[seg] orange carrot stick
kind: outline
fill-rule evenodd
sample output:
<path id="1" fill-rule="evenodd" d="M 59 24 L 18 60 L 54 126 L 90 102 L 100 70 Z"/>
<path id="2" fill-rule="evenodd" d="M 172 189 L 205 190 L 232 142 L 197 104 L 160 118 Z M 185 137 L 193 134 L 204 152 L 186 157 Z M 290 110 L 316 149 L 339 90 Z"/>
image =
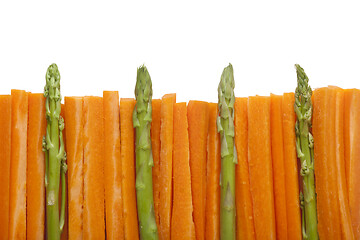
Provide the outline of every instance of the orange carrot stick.
<path id="1" fill-rule="evenodd" d="M 120 121 L 119 98 L 118 91 L 103 91 L 104 111 L 104 132 L 105 146 L 104 151 L 105 157 L 104 161 L 105 187 L 106 231 L 106 238 L 110 240 L 115 239 L 124 239 L 123 216 L 121 178 L 122 172 L 121 165 L 120 142 Z"/>
<path id="2" fill-rule="evenodd" d="M 11 93 L 12 97 L 11 124 L 11 152 L 10 175 L 10 194 L 9 227 L 9 239 L 26 239 L 26 180 L 27 158 L 27 136 L 28 114 L 28 93 L 21 90 L 12 90 Z"/>
<path id="3" fill-rule="evenodd" d="M 347 187 L 348 191 L 349 205 L 351 216 L 353 230 L 355 239 L 360 239 L 360 170 L 360 147 L 359 149 L 360 142 L 360 90 L 356 89 L 345 90 L 344 117 L 344 129 L 345 159 Z"/>
<path id="4" fill-rule="evenodd" d="M 134 131 L 132 121 L 132 116 L 135 104 L 135 100 L 122 98 L 120 101 L 120 123 L 121 149 L 122 177 L 123 205 L 124 229 L 125 239 L 130 239 L 135 240 L 139 239 L 137 211 L 136 201 L 135 178 L 134 136 Z"/>
<path id="5" fill-rule="evenodd" d="M 84 197 L 83 220 L 84 239 L 94 239 L 98 240 L 105 239 L 104 205 L 104 164 L 103 160 L 104 156 L 103 125 L 103 99 L 99 97 L 84 97 L 83 109 L 84 119 L 83 143 L 84 145 Z"/>
<path id="6" fill-rule="evenodd" d="M 338 190 L 338 196 L 337 196 L 339 203 L 340 219 L 341 231 L 342 239 L 349 240 L 355 239 L 351 222 L 350 210 L 349 207 L 348 194 L 346 186 L 345 170 L 344 153 L 344 93 L 343 89 L 333 87 L 329 87 L 335 90 L 335 104 L 331 106 L 335 112 L 335 147 L 336 145 L 335 169 L 337 169 L 337 177 L 336 181 Z"/>
<path id="7" fill-rule="evenodd" d="M 154 207 L 155 217 L 157 225 L 158 227 L 159 225 L 159 207 L 160 179 L 160 144 L 160 140 L 161 118 L 161 99 L 153 99 L 152 102 L 152 112 L 151 133 L 152 151 L 154 164 L 152 172 L 153 178 L 153 187 Z"/>
<path id="8" fill-rule="evenodd" d="M 60 240 L 67 240 L 68 238 L 68 180 L 69 179 L 65 178 L 66 186 L 65 185 L 66 193 L 66 198 L 65 213 L 65 217 L 63 230 L 61 236 Z M 66 124 L 64 124 L 63 135 L 63 139 L 65 152 L 67 151 L 66 146 Z M 60 114 L 63 118 L 65 123 L 65 104 L 61 104 L 61 114 Z M 61 203 L 61 199 L 62 193 L 61 189 L 62 189 L 61 185 L 61 181 L 60 180 L 59 193 L 59 203 Z M 60 208 L 59 210 L 61 210 Z M 59 212 L 60 214 L 60 211 Z"/>
<path id="9" fill-rule="evenodd" d="M 206 195 L 206 159 L 207 145 L 208 123 L 209 122 L 208 103 L 199 101 L 189 101 L 188 108 L 189 137 L 190 149 L 190 160 L 191 178 L 194 213 L 195 231 L 197 240 L 201 240 L 205 239 L 205 217 Z"/>
<path id="10" fill-rule="evenodd" d="M 176 101 L 176 94 L 167 94 L 163 96 L 161 106 L 161 122 L 160 139 L 161 143 L 160 160 L 160 193 L 159 214 L 160 224 L 158 229 L 159 233 L 159 240 L 169 240 L 171 231 L 170 227 L 171 221 L 172 199 L 172 170 L 173 158 L 172 160 L 173 152 L 173 106 Z"/>
<path id="11" fill-rule="evenodd" d="M 283 139 L 283 133 L 282 128 L 283 124 L 282 119 L 282 96 L 276 95 L 271 94 L 271 102 L 270 109 L 271 117 L 270 121 L 271 131 L 271 149 L 273 169 L 274 193 L 275 208 L 276 224 L 276 239 L 287 239 L 287 224 L 286 201 L 286 192 L 284 162 Z"/>
<path id="12" fill-rule="evenodd" d="M 314 105 L 313 118 L 314 155 L 317 199 L 318 221 L 318 230 L 320 239 L 341 239 L 341 234 L 339 206 L 337 198 L 338 191 L 336 181 L 337 170 L 335 166 L 336 157 L 335 144 L 335 106 L 331 106 L 335 103 L 335 90 L 326 88 L 315 89 L 313 96 Z"/>
<path id="13" fill-rule="evenodd" d="M 235 168 L 236 186 L 236 207 L 237 229 L 237 239 L 248 239 L 250 240 L 255 239 L 255 234 L 253 212 L 253 206 L 250 188 L 249 175 L 248 152 L 248 98 L 236 98 L 235 101 L 234 111 L 235 117 L 234 121 L 235 127 L 235 143 L 237 152 L 238 162 Z"/>
<path id="14" fill-rule="evenodd" d="M 0 167 L 1 171 L 0 178 L 0 234 L 0 240 L 8 240 L 9 220 L 9 197 L 10 175 L 10 170 L 11 148 L 11 95 L 0 95 L 0 107 L 1 111 L 0 118 Z"/>
<path id="15" fill-rule="evenodd" d="M 284 93 L 282 100 L 282 104 L 283 140 L 284 152 L 283 150 L 284 158 L 285 177 L 286 207 L 287 225 L 288 239 L 300 240 L 302 239 L 301 226 L 300 203 L 299 200 L 299 184 L 297 160 L 296 149 L 296 145 L 295 126 L 296 118 L 294 110 L 294 104 L 295 100 L 294 93 Z"/>
<path id="16" fill-rule="evenodd" d="M 208 154 L 207 157 L 206 196 L 206 205 L 205 214 L 206 218 L 205 223 L 205 239 L 220 239 L 220 186 L 219 184 L 221 165 L 220 137 L 216 125 L 218 113 L 218 103 L 209 103 L 209 115 L 207 147 Z"/>
<path id="17" fill-rule="evenodd" d="M 80 240 L 83 239 L 83 187 L 84 182 L 83 173 L 83 97 L 65 97 L 65 128 L 66 142 L 67 164 L 68 168 L 67 172 L 68 188 L 68 233 L 69 239 L 76 239 Z"/>
<path id="18" fill-rule="evenodd" d="M 355 99 L 357 95 L 357 91 L 354 89 L 345 89 L 344 92 L 344 155 L 346 180 L 347 188 L 349 196 L 349 202 L 350 200 L 350 188 L 349 184 L 350 180 L 350 162 L 351 150 L 355 151 L 354 150 L 354 149 L 351 144 L 352 144 L 350 133 L 355 131 L 354 125 L 355 117 L 357 112 L 353 112 L 357 109 L 354 107 L 356 103 L 354 100 Z M 352 128 L 354 128 L 350 130 L 350 125 L 352 122 Z M 355 135 L 357 134 L 353 135 L 351 136 L 357 136 Z"/>
<path id="19" fill-rule="evenodd" d="M 46 129 L 45 106 L 45 98 L 43 94 L 36 94 L 28 93 L 28 100 L 29 107 L 28 112 L 29 120 L 28 127 L 28 141 L 27 164 L 27 217 L 27 239 L 44 239 L 45 209 L 45 187 L 44 183 L 45 175 L 45 164 L 44 153 L 42 150 L 42 140 L 45 135 Z"/>
<path id="20" fill-rule="evenodd" d="M 276 239 L 275 215 L 274 204 L 273 181 L 270 135 L 270 97 L 264 97 L 256 96 L 248 98 L 248 133 L 249 155 L 249 169 L 250 187 L 253 204 L 255 234 L 257 239 Z"/>
<path id="21" fill-rule="evenodd" d="M 181 240 L 185 239 L 190 240 L 195 240 L 195 228 L 193 220 L 193 210 L 191 186 L 191 178 L 189 160 L 189 142 L 188 131 L 187 112 L 186 103 L 174 103 L 174 144 L 173 157 L 174 155 L 173 164 L 173 182 L 174 186 L 173 193 L 173 203 L 171 227 L 171 240 Z"/>

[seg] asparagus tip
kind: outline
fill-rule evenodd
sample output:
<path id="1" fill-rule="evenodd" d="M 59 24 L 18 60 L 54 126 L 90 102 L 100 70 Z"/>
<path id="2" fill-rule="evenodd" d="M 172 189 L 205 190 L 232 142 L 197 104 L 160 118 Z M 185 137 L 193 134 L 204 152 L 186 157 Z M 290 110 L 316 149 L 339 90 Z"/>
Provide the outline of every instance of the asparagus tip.
<path id="1" fill-rule="evenodd" d="M 221 98 L 223 98 L 223 96 L 228 100 L 230 100 L 233 96 L 234 95 L 233 93 L 235 85 L 233 70 L 233 67 L 230 62 L 229 65 L 226 67 L 224 69 L 221 76 L 220 82 L 218 88 L 218 94 L 219 102 L 221 102 Z"/>
<path id="2" fill-rule="evenodd" d="M 60 81 L 60 73 L 58 69 L 58 66 L 54 63 L 50 65 L 47 70 L 46 75 L 46 80 L 48 81 L 52 78 L 54 78 L 55 82 Z"/>
<path id="3" fill-rule="evenodd" d="M 306 84 L 309 80 L 308 77 L 305 72 L 303 68 L 298 64 L 295 64 L 295 67 L 297 75 L 298 82 L 300 81 L 302 82 L 306 82 Z"/>
<path id="4" fill-rule="evenodd" d="M 230 62 L 228 66 L 224 68 L 221 78 L 221 81 L 229 81 L 234 82 L 233 69 L 233 67 L 231 63 Z"/>
<path id="5" fill-rule="evenodd" d="M 151 97 L 152 93 L 152 84 L 150 75 L 145 65 L 141 65 L 137 70 L 137 79 L 135 89 L 135 93 L 136 99 L 141 91 L 144 95 L 148 97 Z"/>

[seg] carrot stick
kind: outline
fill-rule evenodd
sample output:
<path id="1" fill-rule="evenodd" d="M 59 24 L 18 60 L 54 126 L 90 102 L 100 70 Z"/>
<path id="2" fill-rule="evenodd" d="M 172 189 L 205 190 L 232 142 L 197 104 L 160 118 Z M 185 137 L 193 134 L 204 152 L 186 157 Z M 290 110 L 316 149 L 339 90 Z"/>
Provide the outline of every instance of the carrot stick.
<path id="1" fill-rule="evenodd" d="M 68 188 L 68 233 L 69 239 L 76 239 L 80 240 L 83 239 L 83 194 L 84 190 L 83 165 L 83 97 L 65 97 L 65 128 L 66 142 L 67 164 L 68 168 L 67 172 Z"/>
<path id="2" fill-rule="evenodd" d="M 273 179 L 271 153 L 270 132 L 270 97 L 264 97 L 256 96 L 248 98 L 248 133 L 249 155 L 249 168 L 250 188 L 252 197 L 255 233 L 257 239 L 276 239 L 274 200 L 273 185 Z"/>
<path id="3" fill-rule="evenodd" d="M 299 184 L 297 160 L 296 149 L 296 145 L 295 126 L 296 118 L 294 110 L 294 104 L 295 100 L 294 93 L 284 93 L 282 98 L 282 102 L 283 142 L 283 146 L 285 179 L 286 207 L 287 225 L 288 239 L 302 240 L 301 225 L 300 205 L 299 198 Z"/>
<path id="4" fill-rule="evenodd" d="M 130 99 L 122 98 L 120 101 L 120 123 L 121 149 L 122 177 L 123 204 L 124 230 L 125 239 L 131 239 L 135 240 L 139 239 L 138 223 L 137 212 L 136 200 L 135 179 L 135 172 L 134 139 L 134 131 L 132 121 L 132 116 L 135 104 L 135 99 Z"/>
<path id="5" fill-rule="evenodd" d="M 345 89 L 344 92 L 344 157 L 345 167 L 346 187 L 348 192 L 349 202 L 350 205 L 350 193 L 349 180 L 350 176 L 349 172 L 350 166 L 351 140 L 350 135 L 352 130 L 353 132 L 355 129 L 350 130 L 350 124 L 355 118 L 353 117 L 351 120 L 351 116 L 355 116 L 356 116 L 356 112 L 354 112 L 355 109 L 352 110 L 351 107 L 355 105 L 354 104 L 353 99 L 355 95 L 355 89 Z"/>
<path id="6" fill-rule="evenodd" d="M 335 140 L 335 106 L 331 106 L 335 104 L 336 94 L 334 89 L 325 88 L 315 89 L 313 96 L 314 96 L 313 125 L 314 149 L 314 155 L 316 183 L 318 218 L 318 230 L 320 239 L 341 239 L 341 233 L 339 206 L 337 198 L 338 193 L 336 180 L 337 170 L 335 165 L 336 161 Z"/>
<path id="7" fill-rule="evenodd" d="M 1 171 L 0 178 L 0 240 L 8 240 L 9 220 L 9 198 L 10 176 L 10 170 L 11 148 L 11 102 L 12 100 L 10 95 L 0 95 L 0 107 L 1 111 L 0 118 L 0 167 Z"/>
<path id="8" fill-rule="evenodd" d="M 26 180 L 27 158 L 27 136 L 28 114 L 28 93 L 21 90 L 12 90 L 11 93 L 12 97 L 11 130 L 11 152 L 10 175 L 10 188 L 9 233 L 9 239 L 26 239 Z"/>
<path id="9" fill-rule="evenodd" d="M 220 239 L 220 186 L 219 184 L 221 165 L 220 137 L 216 125 L 218 113 L 218 103 L 209 103 L 209 115 L 207 147 L 208 154 L 207 157 L 207 169 L 206 184 L 207 182 L 206 191 L 206 205 L 205 214 L 206 218 L 205 225 L 205 239 Z"/>
<path id="10" fill-rule="evenodd" d="M 152 114 L 151 131 L 151 135 L 152 149 L 154 165 L 152 170 L 153 180 L 153 189 L 154 205 L 155 217 L 157 225 L 158 227 L 159 225 L 159 207 L 160 179 L 160 144 L 160 140 L 161 118 L 161 99 L 152 99 Z"/>
<path id="11" fill-rule="evenodd" d="M 274 193 L 275 206 L 276 226 L 276 239 L 287 239 L 287 224 L 286 201 L 285 175 L 284 164 L 283 135 L 282 127 L 283 125 L 282 118 L 282 95 L 277 95 L 271 94 L 271 102 L 270 109 L 271 117 L 270 121 L 271 131 L 271 149 L 273 169 Z"/>
<path id="12" fill-rule="evenodd" d="M 66 186 L 65 185 L 66 193 L 66 198 L 65 213 L 65 217 L 63 231 L 62 231 L 60 239 L 63 240 L 67 240 L 68 238 L 68 180 L 69 179 L 65 178 Z M 66 146 L 66 124 L 64 124 L 63 135 L 63 139 L 65 152 L 67 151 Z M 65 123 L 65 104 L 61 104 L 61 114 L 60 112 L 61 117 L 63 117 Z M 60 180 L 59 193 L 59 204 L 61 201 L 62 192 L 61 189 L 62 189 L 61 185 L 61 181 Z M 59 210 L 61 210 L 60 208 Z M 60 214 L 60 211 L 59 212 Z"/>
<path id="13" fill-rule="evenodd" d="M 357 96 L 357 91 L 354 89 L 345 89 L 344 92 L 344 155 L 346 179 L 346 181 L 349 197 L 349 203 L 350 201 L 350 185 L 349 187 L 350 179 L 350 162 L 351 150 L 353 151 L 356 149 L 352 147 L 353 142 L 351 140 L 350 134 L 354 132 L 356 128 L 355 127 L 354 123 L 356 120 L 355 116 L 357 114 L 355 106 L 356 106 L 356 102 L 355 100 Z M 350 126 L 350 124 L 352 128 L 350 131 Z M 356 134 L 355 134 L 351 136 L 356 136 Z"/>
<path id="14" fill-rule="evenodd" d="M 106 238 L 110 240 L 113 239 L 124 239 L 124 232 L 122 199 L 121 174 L 122 176 L 120 146 L 120 121 L 119 98 L 118 91 L 103 91 L 104 113 L 104 132 L 105 146 L 104 150 L 105 154 L 104 165 L 105 180 L 106 228 Z"/>
<path id="15" fill-rule="evenodd" d="M 172 166 L 173 162 L 172 158 L 173 154 L 173 106 L 176 101 L 176 94 L 167 94 L 163 96 L 161 106 L 161 122 L 160 139 L 161 143 L 160 160 L 160 191 L 159 214 L 160 224 L 158 229 L 159 233 L 159 240 L 169 240 L 171 231 L 170 227 L 171 221 L 172 199 Z"/>
<path id="16" fill-rule="evenodd" d="M 84 142 L 84 197 L 83 220 L 84 239 L 97 239 L 95 240 L 105 239 L 104 205 L 104 164 L 103 160 L 104 156 L 103 125 L 103 99 L 99 97 L 84 97 L 83 109 L 84 119 L 83 144 Z"/>
<path id="17" fill-rule="evenodd" d="M 173 157 L 174 155 L 173 164 L 173 182 L 174 186 L 173 193 L 173 203 L 171 227 L 171 240 L 181 240 L 185 239 L 190 240 L 195 240 L 195 228 L 193 220 L 193 210 L 191 186 L 191 178 L 189 160 L 189 140 L 188 133 L 187 110 L 186 103 L 174 103 L 174 144 Z"/>
<path id="18" fill-rule="evenodd" d="M 189 137 L 190 149 L 190 162 L 191 178 L 194 213 L 195 231 L 197 240 L 201 240 L 205 239 L 205 217 L 206 195 L 206 160 L 207 144 L 208 124 L 209 122 L 208 103 L 199 101 L 189 101 L 188 108 Z"/>
<path id="19" fill-rule="evenodd" d="M 349 205 L 351 216 L 353 230 L 355 239 L 360 239 L 360 170 L 360 148 L 358 147 L 360 143 L 360 124 L 360 90 L 354 89 L 345 90 L 344 117 L 344 129 L 345 159 L 347 187 L 348 191 Z"/>
<path id="20" fill-rule="evenodd" d="M 335 112 L 335 136 L 336 156 L 335 169 L 337 169 L 337 177 L 336 181 L 338 190 L 338 194 L 337 196 L 339 203 L 340 218 L 341 232 L 342 238 L 347 240 L 354 239 L 354 235 L 351 220 L 349 205 L 348 194 L 346 186 L 345 170 L 344 153 L 344 93 L 343 89 L 338 88 L 334 87 L 329 87 L 335 90 L 335 103 L 336 104 L 332 105 Z"/>
<path id="21" fill-rule="evenodd" d="M 44 239 L 45 209 L 45 187 L 44 183 L 45 175 L 45 166 L 44 153 L 42 150 L 42 140 L 45 135 L 46 129 L 45 106 L 45 98 L 43 94 L 36 94 L 28 93 L 28 100 L 29 107 L 28 112 L 29 120 L 28 127 L 28 141 L 27 164 L 27 206 L 27 216 L 26 214 L 27 222 L 27 239 Z"/>
<path id="22" fill-rule="evenodd" d="M 235 127 L 235 143 L 237 152 L 238 162 L 235 169 L 236 177 L 236 201 L 237 235 L 237 240 L 244 239 L 255 239 L 255 234 L 253 212 L 253 206 L 250 189 L 249 175 L 248 152 L 248 98 L 236 98 L 235 101 L 234 111 L 235 117 L 234 121 Z"/>

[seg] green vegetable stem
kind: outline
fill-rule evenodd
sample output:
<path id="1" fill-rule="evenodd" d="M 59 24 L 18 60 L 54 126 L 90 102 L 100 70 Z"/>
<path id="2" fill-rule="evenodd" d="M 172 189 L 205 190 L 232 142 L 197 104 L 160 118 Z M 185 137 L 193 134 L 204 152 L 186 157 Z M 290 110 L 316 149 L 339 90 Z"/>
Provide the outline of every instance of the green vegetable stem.
<path id="1" fill-rule="evenodd" d="M 230 63 L 223 71 L 218 88 L 218 101 L 219 115 L 217 121 L 217 127 L 220 134 L 221 142 L 221 168 L 220 183 L 221 191 L 220 214 L 220 238 L 223 240 L 228 240 L 235 239 L 236 228 L 235 227 L 235 165 L 237 162 L 237 158 L 234 140 L 234 106 L 235 100 L 234 89 L 235 85 L 232 65 Z"/>
<path id="2" fill-rule="evenodd" d="M 44 90 L 44 96 L 46 99 L 46 116 L 47 122 L 46 135 L 43 139 L 43 150 L 45 153 L 45 176 L 46 198 L 46 209 L 47 239 L 52 240 L 59 240 L 64 226 L 65 214 L 66 189 L 65 174 L 67 170 L 66 159 L 66 154 L 64 150 L 64 146 L 62 130 L 64 129 L 64 119 L 60 116 L 61 108 L 60 81 L 60 74 L 56 64 L 53 64 L 48 67 L 46 74 L 46 84 Z M 60 218 L 59 215 L 59 193 L 60 181 L 61 179 L 62 191 L 61 205 Z"/>
<path id="3" fill-rule="evenodd" d="M 297 118 L 295 127 L 296 137 L 296 144 L 297 154 L 301 164 L 300 174 L 302 177 L 303 191 L 300 195 L 300 199 L 302 212 L 302 229 L 303 239 L 318 240 L 316 199 L 315 188 L 314 161 L 314 141 L 311 132 L 310 134 L 312 117 L 312 103 L 311 99 L 312 93 L 311 87 L 308 85 L 309 80 L 303 69 L 297 63 L 295 66 L 297 74 L 297 87 L 295 91 L 295 102 L 294 107 Z"/>
<path id="4" fill-rule="evenodd" d="M 136 186 L 137 204 L 140 238 L 144 240 L 158 240 L 158 232 L 155 219 L 153 193 L 152 174 L 153 161 L 150 130 L 152 118 L 152 84 L 150 76 L 146 67 L 142 65 L 137 71 L 137 78 L 135 90 L 136 102 L 133 114 L 133 126 L 136 130 Z"/>

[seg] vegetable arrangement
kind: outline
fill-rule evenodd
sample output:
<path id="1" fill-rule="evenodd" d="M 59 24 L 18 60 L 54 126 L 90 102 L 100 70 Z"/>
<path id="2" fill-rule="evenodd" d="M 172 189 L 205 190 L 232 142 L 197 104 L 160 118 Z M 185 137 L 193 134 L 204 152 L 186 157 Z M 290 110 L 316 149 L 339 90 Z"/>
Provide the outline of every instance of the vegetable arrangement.
<path id="1" fill-rule="evenodd" d="M 360 239 L 360 124 L 360 90 L 329 86 L 312 91 L 307 75 L 299 65 L 295 65 L 297 76 L 297 87 L 294 93 L 267 96 L 235 97 L 234 92 L 235 83 L 232 65 L 227 66 L 222 73 L 218 89 L 218 103 L 195 101 L 176 103 L 176 94 L 166 94 L 160 99 L 152 99 L 152 84 L 149 72 L 145 66 L 138 67 L 134 98 L 120 98 L 117 91 L 103 91 L 103 97 L 65 97 L 65 104 L 61 106 L 60 75 L 57 65 L 53 64 L 47 70 L 44 94 L 29 93 L 21 90 L 12 90 L 11 95 L 0 95 L 0 169 L 0 239 L 175 239 Z"/>

